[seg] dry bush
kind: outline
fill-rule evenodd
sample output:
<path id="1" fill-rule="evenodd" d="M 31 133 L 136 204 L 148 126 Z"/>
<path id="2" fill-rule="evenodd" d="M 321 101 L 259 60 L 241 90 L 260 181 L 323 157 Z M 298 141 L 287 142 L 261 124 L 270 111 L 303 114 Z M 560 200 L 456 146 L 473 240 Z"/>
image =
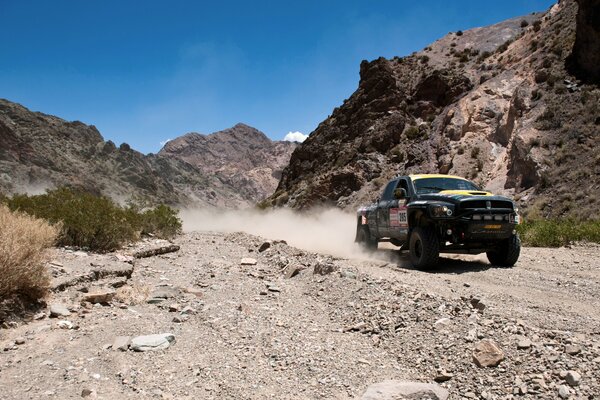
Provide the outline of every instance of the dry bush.
<path id="1" fill-rule="evenodd" d="M 33 299 L 44 297 L 49 287 L 50 277 L 44 264 L 45 250 L 55 243 L 59 230 L 55 227 L 49 225 L 46 221 L 34 218 L 24 214 L 12 212 L 5 206 L 0 204 L 0 299 L 4 299 L 17 293 Z"/>

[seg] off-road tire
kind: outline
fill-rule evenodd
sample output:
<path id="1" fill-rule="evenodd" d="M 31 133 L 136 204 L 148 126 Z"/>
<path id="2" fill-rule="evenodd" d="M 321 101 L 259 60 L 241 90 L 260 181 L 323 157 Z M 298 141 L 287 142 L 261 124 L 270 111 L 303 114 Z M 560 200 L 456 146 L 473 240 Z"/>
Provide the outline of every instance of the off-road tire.
<path id="1" fill-rule="evenodd" d="M 357 234 L 357 241 L 361 247 L 365 250 L 369 251 L 373 251 L 377 250 L 378 244 L 377 239 L 372 236 L 369 229 L 367 225 L 357 226 L 358 231 Z"/>
<path id="2" fill-rule="evenodd" d="M 418 227 L 411 232 L 409 242 L 409 254 L 411 262 L 416 269 L 423 270 L 427 270 L 436 266 L 439 259 L 440 247 L 440 243 L 434 231 L 430 228 Z"/>
<path id="3" fill-rule="evenodd" d="M 521 246 L 520 239 L 518 235 L 513 235 L 508 239 L 504 240 L 498 247 L 493 250 L 486 252 L 487 257 L 491 264 L 494 265 L 504 267 L 512 267 L 517 261 L 520 255 L 520 250 Z"/>

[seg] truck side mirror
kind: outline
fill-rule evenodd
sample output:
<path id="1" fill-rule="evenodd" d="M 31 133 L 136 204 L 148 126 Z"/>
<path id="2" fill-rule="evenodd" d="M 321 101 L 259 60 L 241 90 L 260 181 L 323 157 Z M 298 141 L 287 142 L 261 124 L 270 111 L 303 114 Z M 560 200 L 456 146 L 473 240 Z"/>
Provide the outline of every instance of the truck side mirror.
<path id="1" fill-rule="evenodd" d="M 407 197 L 407 194 L 406 189 L 402 188 L 397 188 L 399 189 L 395 189 L 394 194 L 395 199 L 403 199 Z"/>

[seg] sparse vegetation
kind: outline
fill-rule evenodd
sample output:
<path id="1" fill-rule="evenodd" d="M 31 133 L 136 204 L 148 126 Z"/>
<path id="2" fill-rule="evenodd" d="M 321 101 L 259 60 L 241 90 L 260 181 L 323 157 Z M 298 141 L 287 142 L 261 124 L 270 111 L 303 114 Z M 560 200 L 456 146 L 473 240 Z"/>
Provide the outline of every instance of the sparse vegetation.
<path id="1" fill-rule="evenodd" d="M 520 25 L 521 28 L 524 28 L 528 26 L 530 24 L 525 20 L 521 20 Z"/>
<path id="2" fill-rule="evenodd" d="M 41 195 L 30 196 L 26 195 L 17 195 L 5 201 L 10 209 L 24 212 L 35 217 L 44 219 L 56 226 L 60 226 L 60 234 L 58 238 L 58 245 L 66 245 L 75 246 L 101 252 L 114 250 L 129 242 L 137 239 L 143 234 L 151 233 L 159 237 L 166 238 L 172 237 L 181 231 L 181 222 L 177 216 L 177 211 L 163 205 L 142 211 L 140 207 L 135 206 L 121 207 L 108 198 L 65 188 L 60 188 Z"/>
<path id="3" fill-rule="evenodd" d="M 460 30 L 456 32 L 456 36 L 462 36 L 463 34 L 464 33 Z"/>
<path id="4" fill-rule="evenodd" d="M 420 126 L 412 126 L 412 125 L 405 129 L 404 133 L 408 139 L 414 139 L 423 138 L 427 136 L 427 130 L 424 124 Z"/>
<path id="5" fill-rule="evenodd" d="M 533 25 L 533 29 L 536 33 L 537 32 L 540 30 L 541 26 L 541 20 L 536 20 L 537 21 L 534 21 Z"/>
<path id="6" fill-rule="evenodd" d="M 505 42 L 497 48 L 496 52 L 500 54 L 501 53 L 505 52 L 508 48 L 512 42 L 512 40 L 508 40 Z"/>
<path id="7" fill-rule="evenodd" d="M 478 147 L 473 147 L 471 151 L 471 157 L 474 159 L 478 158 L 478 157 L 480 153 L 480 148 Z"/>
<path id="8" fill-rule="evenodd" d="M 583 241 L 596 243 L 600 243 L 600 221 L 596 220 L 591 220 L 583 221 L 571 219 L 536 219 L 522 223 L 518 228 L 523 244 L 527 246 L 538 247 L 558 247 L 570 244 L 574 242 Z"/>
<path id="9" fill-rule="evenodd" d="M 45 221 L 20 213 L 11 212 L 5 205 L 0 203 L 0 299 L 4 299 L 16 294 L 22 295 L 32 299 L 44 297 L 48 290 L 50 279 L 48 272 L 44 264 L 44 255 L 45 249 L 53 245 L 58 235 L 58 227 L 51 226 Z"/>

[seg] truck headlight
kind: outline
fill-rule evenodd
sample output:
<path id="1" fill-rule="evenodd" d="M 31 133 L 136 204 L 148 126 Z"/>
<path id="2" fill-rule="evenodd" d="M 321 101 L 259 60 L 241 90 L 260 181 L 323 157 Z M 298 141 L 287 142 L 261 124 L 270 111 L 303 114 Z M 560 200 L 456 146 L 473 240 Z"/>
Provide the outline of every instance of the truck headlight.
<path id="1" fill-rule="evenodd" d="M 431 205 L 430 208 L 430 212 L 431 216 L 436 217 L 449 217 L 453 215 L 454 211 L 454 207 L 451 205 Z"/>

